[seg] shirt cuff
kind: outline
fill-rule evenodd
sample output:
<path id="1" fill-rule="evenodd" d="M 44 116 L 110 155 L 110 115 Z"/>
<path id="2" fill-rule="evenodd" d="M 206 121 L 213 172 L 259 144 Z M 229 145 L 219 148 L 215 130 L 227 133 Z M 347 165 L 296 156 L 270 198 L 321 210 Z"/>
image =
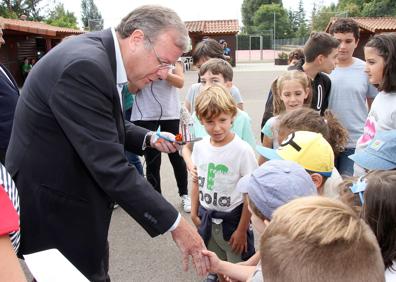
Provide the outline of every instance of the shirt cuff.
<path id="1" fill-rule="evenodd" d="M 178 226 L 180 222 L 181 218 L 181 214 L 179 213 L 178 213 L 178 217 L 176 219 L 174 223 L 170 228 L 170 229 L 166 231 L 166 233 L 169 232 L 171 232 L 175 230 Z"/>
<path id="2" fill-rule="evenodd" d="M 151 138 L 153 134 L 153 133 L 154 132 L 151 131 L 147 132 L 144 138 L 142 146 L 142 151 L 143 151 L 148 147 L 150 147 Z"/>

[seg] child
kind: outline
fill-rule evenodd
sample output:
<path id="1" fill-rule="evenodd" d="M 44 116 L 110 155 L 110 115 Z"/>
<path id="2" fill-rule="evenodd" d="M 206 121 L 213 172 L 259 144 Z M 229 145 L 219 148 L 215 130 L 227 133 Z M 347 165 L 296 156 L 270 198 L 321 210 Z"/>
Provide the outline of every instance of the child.
<path id="1" fill-rule="evenodd" d="M 288 58 L 288 66 L 289 64 L 288 70 L 293 70 L 295 69 L 297 64 L 303 59 L 304 59 L 304 53 L 303 49 L 299 48 L 297 48 L 295 49 L 289 53 Z"/>
<path id="2" fill-rule="evenodd" d="M 229 90 L 232 85 L 233 73 L 231 65 L 227 62 L 221 59 L 210 59 L 201 66 L 199 72 L 201 79 L 201 88 L 203 90 L 213 85 L 220 85 Z M 248 114 L 242 110 L 238 109 L 236 116 L 231 127 L 232 131 L 254 148 L 255 148 L 256 144 L 251 124 L 251 120 Z M 183 147 L 182 153 L 188 169 L 194 179 L 196 176 L 196 168 L 191 159 L 192 145 L 192 142 Z M 199 120 L 195 112 L 194 112 L 192 116 L 194 124 L 194 137 L 204 137 L 208 135 L 204 127 Z"/>
<path id="3" fill-rule="evenodd" d="M 344 183 L 342 188 L 347 188 L 342 191 L 341 200 L 352 206 L 356 211 L 361 212 L 363 218 L 371 228 L 376 236 L 380 246 L 385 267 L 386 281 L 396 281 L 396 190 L 396 173 L 393 169 L 388 171 L 370 171 L 367 175 L 356 180 L 354 182 Z"/>
<path id="4" fill-rule="evenodd" d="M 265 230 L 261 239 L 260 252 L 264 282 L 284 281 L 293 282 L 301 281 L 312 282 L 316 281 L 349 282 L 361 282 L 384 281 L 384 266 L 378 244 L 373 233 L 367 225 L 355 214 L 353 210 L 338 200 L 321 197 L 307 197 L 294 200 L 276 210 L 270 223 Z"/>
<path id="5" fill-rule="evenodd" d="M 272 213 L 279 207 L 296 198 L 305 196 L 316 195 L 316 189 L 308 173 L 299 165 L 291 161 L 277 160 L 273 160 L 267 162 L 258 168 L 250 175 L 243 177 L 238 184 L 237 189 L 247 195 L 249 209 L 252 215 L 252 223 L 258 234 L 262 234 L 272 217 Z M 241 281 L 245 281 L 253 275 L 254 280 L 260 279 L 261 273 L 260 263 L 253 265 L 245 265 L 233 264 L 219 259 L 213 252 L 203 250 L 203 254 L 209 257 L 210 261 L 210 271 L 217 272 L 227 276 L 234 280 Z"/>
<path id="6" fill-rule="evenodd" d="M 330 74 L 335 67 L 338 45 L 339 47 L 339 42 L 329 34 L 322 32 L 316 32 L 311 34 L 307 42 L 305 43 L 304 48 L 305 61 L 302 60 L 296 67 L 297 70 L 305 72 L 312 80 L 312 93 L 311 108 L 318 111 L 323 115 L 325 110 L 327 109 L 331 86 L 331 82 L 329 78 L 325 73 Z M 266 122 L 273 114 L 273 97 L 272 92 L 270 92 L 265 107 L 261 127 L 263 127 Z"/>
<path id="7" fill-rule="evenodd" d="M 332 148 L 335 156 L 344 150 L 344 147 L 348 140 L 348 132 L 340 123 L 328 109 L 327 109 L 322 117 L 316 110 L 305 108 L 301 108 L 282 115 L 279 121 L 279 142 L 281 142 L 291 133 L 297 131 L 309 131 L 319 133 L 328 141 Z M 323 195 L 330 197 L 338 197 L 339 192 L 338 185 L 342 182 L 342 178 L 337 169 L 334 166 L 330 177 L 324 182 L 323 189 Z"/>
<path id="8" fill-rule="evenodd" d="M 364 127 L 364 132 L 357 142 L 357 151 L 367 146 L 377 133 L 381 131 L 396 129 L 396 82 L 395 78 L 396 74 L 396 33 L 386 33 L 374 36 L 365 46 L 364 50 L 366 62 L 365 70 L 369 77 L 370 83 L 378 86 L 379 92 L 373 102 Z M 362 173 L 355 167 L 354 175 L 358 175 Z"/>
<path id="9" fill-rule="evenodd" d="M 396 171 L 384 171 L 382 172 L 375 172 L 367 176 L 367 185 L 364 194 L 363 217 L 373 231 L 376 236 L 380 246 L 386 270 L 386 281 L 396 281 Z"/>
<path id="10" fill-rule="evenodd" d="M 16 253 L 18 250 L 20 237 L 19 228 L 19 199 L 17 190 L 13 181 L 3 165 L 0 163 L 0 260 L 1 264 L 0 275 L 0 281 L 26 281 L 21 267 L 17 258 Z"/>
<path id="11" fill-rule="evenodd" d="M 363 127 L 368 114 L 368 111 L 374 98 L 378 92 L 373 85 L 369 82 L 367 74 L 364 72 L 365 62 L 352 56 L 358 44 L 360 36 L 359 26 L 352 18 L 339 18 L 331 25 L 330 32 L 333 37 L 337 39 L 340 43 L 338 50 L 337 63 L 336 67 L 329 76 L 332 82 L 329 103 L 329 108 L 334 113 L 341 123 L 348 131 L 350 137 L 343 151 L 336 155 L 335 165 L 342 175 L 353 176 L 353 162 L 347 157 L 354 153 L 357 140 L 363 133 Z M 350 109 L 353 104 L 353 110 Z"/>
<path id="12" fill-rule="evenodd" d="M 223 48 L 221 44 L 214 39 L 208 38 L 198 43 L 193 52 L 192 55 L 194 65 L 199 69 L 200 69 L 203 64 L 212 58 L 227 60 L 223 53 Z M 200 73 L 198 83 L 193 84 L 188 91 L 186 96 L 185 103 L 185 107 L 191 112 L 193 112 L 195 107 L 195 100 L 196 96 L 200 93 L 201 89 L 201 84 L 200 86 L 201 78 Z M 236 103 L 239 109 L 243 110 L 243 100 L 239 90 L 236 86 L 231 84 L 230 88 L 230 92 Z"/>
<path id="13" fill-rule="evenodd" d="M 199 72 L 201 79 L 201 91 L 213 85 L 220 85 L 224 87 L 230 92 L 232 87 L 233 73 L 233 69 L 229 63 L 222 59 L 210 59 L 201 66 Z M 232 125 L 232 130 L 243 140 L 250 144 L 254 148 L 256 144 L 253 132 L 251 126 L 251 120 L 249 116 L 244 110 L 238 109 L 237 114 L 234 121 Z M 207 135 L 206 131 L 202 125 L 199 121 L 195 113 L 193 114 L 194 124 L 194 132 L 196 137 L 203 137 Z M 194 100 L 192 104 L 196 104 Z"/>
<path id="14" fill-rule="evenodd" d="M 322 116 L 315 110 L 307 108 L 302 108 L 283 114 L 279 118 L 279 123 L 278 142 L 282 142 L 290 133 L 297 131 L 309 131 L 319 133 L 328 141 L 332 148 L 335 155 L 336 156 L 343 151 L 348 139 L 348 133 L 347 131 L 333 114 L 330 110 L 326 110 L 323 116 Z"/>
<path id="15" fill-rule="evenodd" d="M 306 169 L 311 176 L 312 179 L 317 188 L 319 195 L 323 195 L 334 194 L 331 192 L 325 191 L 325 184 L 328 178 L 331 177 L 334 166 L 334 154 L 330 145 L 321 134 L 307 131 L 297 131 L 291 133 L 280 145 L 280 146 L 277 150 L 268 148 L 261 146 L 257 146 L 256 149 L 259 153 L 267 159 L 270 160 L 276 159 L 289 160 L 296 162 Z"/>
<path id="16" fill-rule="evenodd" d="M 209 250 L 215 251 L 218 256 L 224 260 L 238 263 L 243 258 L 248 259 L 254 252 L 253 232 L 249 229 L 250 221 L 250 215 L 247 206 L 244 202 L 242 194 L 235 189 L 237 183 L 240 178 L 251 173 L 258 166 L 252 148 L 231 131 L 231 126 L 237 112 L 237 107 L 231 96 L 226 89 L 220 86 L 211 86 L 198 95 L 195 109 L 198 117 L 204 126 L 209 136 L 204 137 L 202 141 L 195 143 L 192 158 L 198 169 L 198 182 L 193 182 L 191 195 L 192 201 L 191 217 Z"/>
<path id="17" fill-rule="evenodd" d="M 298 109 L 306 105 L 310 105 L 311 92 L 310 87 L 310 81 L 306 74 L 295 69 L 294 71 L 290 71 L 283 74 L 277 79 L 277 85 L 273 92 L 274 98 L 274 117 L 272 117 L 267 121 L 262 129 L 264 136 L 262 144 L 266 147 L 275 149 L 279 147 L 278 138 L 278 129 L 279 115 L 285 112 L 289 112 L 293 110 Z M 265 161 L 262 157 L 259 165 Z"/>

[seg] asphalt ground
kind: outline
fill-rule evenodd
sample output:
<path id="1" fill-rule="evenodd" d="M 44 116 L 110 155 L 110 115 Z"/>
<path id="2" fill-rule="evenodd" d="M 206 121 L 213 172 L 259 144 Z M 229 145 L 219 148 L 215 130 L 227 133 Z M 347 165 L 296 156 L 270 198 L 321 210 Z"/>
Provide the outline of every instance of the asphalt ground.
<path id="1" fill-rule="evenodd" d="M 172 239 L 170 234 L 166 234 L 152 238 L 120 207 L 114 211 L 109 232 L 110 256 L 110 276 L 112 281 L 150 281 L 154 282 L 173 281 L 203 281 L 202 277 L 197 276 L 191 265 L 188 272 L 182 271 L 181 256 L 178 249 Z M 275 66 L 271 63 L 262 63 L 260 64 L 239 64 L 234 70 L 234 84 L 240 89 L 244 102 L 244 109 L 252 119 L 253 130 L 258 141 L 260 134 L 260 123 L 267 95 L 272 81 L 282 72 L 286 70 L 286 66 Z M 189 215 L 183 212 L 181 205 L 181 200 L 178 195 L 176 183 L 171 165 L 166 154 L 162 154 L 161 181 L 163 196 L 179 210 L 183 216 L 191 222 Z M 191 84 L 197 82 L 197 71 L 187 71 L 185 75 L 185 85 L 181 92 L 181 100 L 183 100 L 188 89 Z M 31 281 L 31 276 L 25 268 L 27 276 Z"/>

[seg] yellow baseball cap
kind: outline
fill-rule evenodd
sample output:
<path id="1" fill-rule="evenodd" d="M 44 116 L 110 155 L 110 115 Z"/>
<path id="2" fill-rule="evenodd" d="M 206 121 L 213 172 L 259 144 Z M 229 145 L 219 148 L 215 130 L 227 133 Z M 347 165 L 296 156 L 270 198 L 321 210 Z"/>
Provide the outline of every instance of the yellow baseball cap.
<path id="1" fill-rule="evenodd" d="M 289 160 L 294 161 L 310 172 L 316 172 L 328 177 L 331 176 L 331 173 L 334 167 L 334 153 L 331 146 L 321 134 L 307 131 L 299 131 L 291 133 L 281 144 L 277 150 L 261 146 L 257 146 L 256 149 L 261 155 L 270 160 L 277 159 Z"/>

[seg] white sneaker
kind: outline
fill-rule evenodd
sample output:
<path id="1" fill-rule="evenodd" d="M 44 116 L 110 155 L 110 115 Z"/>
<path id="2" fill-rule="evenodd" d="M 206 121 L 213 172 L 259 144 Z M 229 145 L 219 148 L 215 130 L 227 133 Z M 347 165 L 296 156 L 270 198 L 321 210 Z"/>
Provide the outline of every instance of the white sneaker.
<path id="1" fill-rule="evenodd" d="M 184 212 L 189 213 L 191 212 L 191 200 L 189 196 L 188 195 L 185 195 L 181 196 L 182 200 L 182 204 Z"/>

